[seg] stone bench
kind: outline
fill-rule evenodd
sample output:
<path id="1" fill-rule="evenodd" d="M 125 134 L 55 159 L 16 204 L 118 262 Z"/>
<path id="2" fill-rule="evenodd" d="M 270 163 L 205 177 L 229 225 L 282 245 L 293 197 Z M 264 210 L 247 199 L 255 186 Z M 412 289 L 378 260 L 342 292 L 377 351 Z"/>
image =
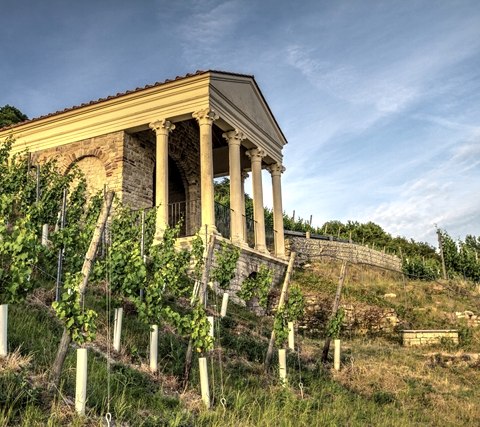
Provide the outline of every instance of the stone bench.
<path id="1" fill-rule="evenodd" d="M 403 346 L 423 346 L 437 344 L 441 343 L 442 339 L 447 340 L 451 340 L 453 343 L 458 344 L 458 330 L 401 330 L 402 342 Z"/>

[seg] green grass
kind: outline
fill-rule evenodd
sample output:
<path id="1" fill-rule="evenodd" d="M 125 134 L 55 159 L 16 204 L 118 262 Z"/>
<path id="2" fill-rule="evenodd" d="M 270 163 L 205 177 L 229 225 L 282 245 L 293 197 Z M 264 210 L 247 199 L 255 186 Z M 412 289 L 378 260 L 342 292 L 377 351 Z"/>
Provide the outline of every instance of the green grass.
<path id="1" fill-rule="evenodd" d="M 62 329 L 50 312 L 40 305 L 26 304 L 9 307 L 9 346 L 12 351 L 17 348 L 24 361 L 6 366 L 0 365 L 0 425 L 24 426 L 63 425 L 93 426 L 104 425 L 104 416 L 109 408 L 117 425 L 148 426 L 369 426 L 480 425 L 480 413 L 478 409 L 480 372 L 478 363 L 457 361 L 450 363 L 444 354 L 455 353 L 460 349 L 448 343 L 427 349 L 408 349 L 401 347 L 396 336 L 362 336 L 350 334 L 342 338 L 342 371 L 336 372 L 318 363 L 324 340 L 299 336 L 300 354 L 290 353 L 287 360 L 289 385 L 283 388 L 278 379 L 275 356 L 271 372 L 264 373 L 263 364 L 271 329 L 271 320 L 259 318 L 243 308 L 230 303 L 228 316 L 219 323 L 221 350 L 217 349 L 208 356 L 213 405 L 211 410 L 204 410 L 199 393 L 199 373 L 195 354 L 189 387 L 183 394 L 181 384 L 187 341 L 163 326 L 159 342 L 159 375 L 152 375 L 148 370 L 148 328 L 139 321 L 131 309 L 126 310 L 122 340 L 122 350 L 109 369 L 103 354 L 107 351 L 105 305 L 101 287 L 90 287 L 86 304 L 99 312 L 99 333 L 94 345 L 99 351 L 89 350 L 87 417 L 79 417 L 74 413 L 75 350 L 69 349 L 59 391 L 50 391 L 46 388 L 49 371 L 54 359 Z M 444 314 L 453 310 L 478 309 L 478 298 L 455 287 L 434 288 L 434 284 L 422 282 L 404 282 L 395 277 L 375 271 L 352 267 L 346 282 L 344 299 L 358 303 L 395 309 L 414 325 L 452 326 Z M 338 272 L 337 264 L 328 264 L 297 272 L 293 280 L 303 287 L 331 299 L 335 291 Z M 479 333 L 463 326 L 462 350 L 480 351 Z M 397 299 L 387 300 L 382 296 L 388 292 L 397 293 Z"/>

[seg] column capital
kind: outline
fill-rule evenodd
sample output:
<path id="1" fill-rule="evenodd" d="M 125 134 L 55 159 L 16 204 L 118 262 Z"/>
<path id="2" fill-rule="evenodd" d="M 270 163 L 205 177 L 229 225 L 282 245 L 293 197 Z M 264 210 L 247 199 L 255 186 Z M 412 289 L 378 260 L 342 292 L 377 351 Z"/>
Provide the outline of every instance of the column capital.
<path id="1" fill-rule="evenodd" d="M 276 164 L 269 165 L 267 168 L 267 169 L 271 174 L 273 176 L 280 176 L 286 169 L 283 165 L 279 163 L 274 163 Z"/>
<path id="2" fill-rule="evenodd" d="M 229 145 L 240 145 L 241 141 L 245 139 L 244 133 L 236 129 L 234 130 L 228 131 L 222 134 L 222 137 L 226 139 Z"/>
<path id="3" fill-rule="evenodd" d="M 266 152 L 263 149 L 259 148 L 255 148 L 248 150 L 246 153 L 247 156 L 250 157 L 251 161 L 260 161 L 266 156 Z"/>
<path id="4" fill-rule="evenodd" d="M 149 126 L 157 135 L 169 135 L 167 134 L 175 129 L 175 125 L 171 122 L 167 120 L 163 119 L 161 119 L 150 123 Z"/>
<path id="5" fill-rule="evenodd" d="M 243 172 L 242 170 L 241 177 L 244 182 L 249 176 L 249 173 L 245 170 Z"/>
<path id="6" fill-rule="evenodd" d="M 212 125 L 213 121 L 218 120 L 219 116 L 215 111 L 209 108 L 204 108 L 206 109 L 196 111 L 192 113 L 192 117 L 197 120 L 200 126 L 205 125 Z"/>

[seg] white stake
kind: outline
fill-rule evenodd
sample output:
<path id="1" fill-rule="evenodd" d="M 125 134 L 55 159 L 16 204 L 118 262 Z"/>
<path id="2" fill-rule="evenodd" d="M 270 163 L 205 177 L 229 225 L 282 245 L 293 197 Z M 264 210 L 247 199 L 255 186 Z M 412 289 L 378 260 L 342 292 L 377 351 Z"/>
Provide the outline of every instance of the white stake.
<path id="1" fill-rule="evenodd" d="M 201 393 L 202 399 L 207 409 L 210 408 L 210 396 L 209 385 L 208 372 L 207 361 L 206 357 L 199 357 L 200 382 L 201 388 Z"/>
<path id="2" fill-rule="evenodd" d="M 75 405 L 75 409 L 77 413 L 81 415 L 85 415 L 86 396 L 87 384 L 87 348 L 78 348 L 77 351 L 76 379 Z"/>
<path id="3" fill-rule="evenodd" d="M 229 298 L 229 294 L 226 292 L 224 292 L 222 302 L 221 311 L 220 315 L 222 318 L 226 316 L 228 303 Z"/>
<path id="4" fill-rule="evenodd" d="M 289 330 L 288 339 L 288 345 L 289 349 L 294 350 L 295 350 L 294 333 L 294 322 L 288 322 L 288 332 Z"/>
<path id="5" fill-rule="evenodd" d="M 118 352 L 120 352 L 121 331 L 122 329 L 123 311 L 123 307 L 119 307 L 114 310 L 114 336 L 113 341 L 114 350 Z"/>
<path id="6" fill-rule="evenodd" d="M 279 364 L 279 373 L 280 379 L 284 387 L 287 383 L 287 378 L 286 357 L 286 350 L 284 349 L 280 349 L 278 350 Z"/>
<path id="7" fill-rule="evenodd" d="M 42 228 L 41 245 L 45 247 L 48 245 L 49 228 L 48 224 L 43 224 Z"/>
<path id="8" fill-rule="evenodd" d="M 210 326 L 209 335 L 212 337 L 214 337 L 214 316 L 207 316 L 208 322 L 209 320 Z"/>
<path id="9" fill-rule="evenodd" d="M 341 340 L 339 339 L 335 339 L 334 342 L 334 369 L 338 371 L 340 370 L 340 364 L 341 344 Z"/>
<path id="10" fill-rule="evenodd" d="M 157 372 L 158 364 L 158 325 L 154 325 L 151 327 L 150 338 L 150 369 L 153 373 Z"/>
<path id="11" fill-rule="evenodd" d="M 0 357 L 6 357 L 8 353 L 7 329 L 8 323 L 8 304 L 2 304 L 0 307 Z"/>

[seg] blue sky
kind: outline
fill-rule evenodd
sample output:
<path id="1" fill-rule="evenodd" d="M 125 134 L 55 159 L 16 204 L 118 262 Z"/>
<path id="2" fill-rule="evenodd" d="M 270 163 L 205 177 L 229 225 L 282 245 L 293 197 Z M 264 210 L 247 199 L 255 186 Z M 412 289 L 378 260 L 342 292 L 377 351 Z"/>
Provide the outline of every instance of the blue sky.
<path id="1" fill-rule="evenodd" d="M 217 69 L 254 75 L 289 142 L 284 151 L 286 171 L 283 176 L 284 209 L 306 218 L 313 214 L 313 226 L 332 219 L 374 221 L 392 234 L 435 243 L 434 223 L 446 229 L 455 239 L 470 234 L 480 235 L 480 35 L 480 3 L 476 0 L 331 1 L 237 0 L 226 1 L 96 0 L 0 0 L 0 105 L 12 104 L 32 117 L 200 69 Z M 272 206 L 269 178 L 265 174 L 265 204 Z"/>

